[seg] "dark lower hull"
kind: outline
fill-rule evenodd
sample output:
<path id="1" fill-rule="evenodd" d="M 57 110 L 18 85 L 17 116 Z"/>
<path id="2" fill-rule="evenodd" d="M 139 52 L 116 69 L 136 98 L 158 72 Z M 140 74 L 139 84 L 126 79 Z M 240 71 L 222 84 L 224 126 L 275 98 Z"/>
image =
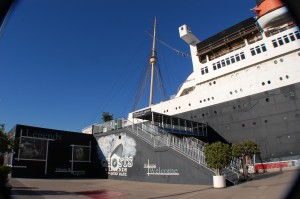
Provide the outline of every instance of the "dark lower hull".
<path id="1" fill-rule="evenodd" d="M 300 156 L 300 151 L 300 83 L 249 96 L 235 100 L 207 107 L 176 115 L 178 117 L 195 120 L 199 122 L 208 123 L 208 125 L 229 142 L 234 143 L 247 139 L 254 140 L 259 145 L 261 152 L 261 157 L 263 160 L 267 160 L 292 156 Z"/>

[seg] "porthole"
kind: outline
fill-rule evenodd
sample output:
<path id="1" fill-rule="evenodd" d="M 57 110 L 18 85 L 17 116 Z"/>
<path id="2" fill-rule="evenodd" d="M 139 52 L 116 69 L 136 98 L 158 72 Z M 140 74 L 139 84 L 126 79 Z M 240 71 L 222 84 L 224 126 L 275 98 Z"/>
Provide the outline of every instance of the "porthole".
<path id="1" fill-rule="evenodd" d="M 300 56 L 300 52 L 298 52 L 298 56 Z"/>
<path id="2" fill-rule="evenodd" d="M 119 135 L 119 139 L 121 139 L 121 135 Z"/>
<path id="3" fill-rule="evenodd" d="M 235 93 L 237 93 L 237 90 L 235 90 Z"/>
<path id="4" fill-rule="evenodd" d="M 177 110 L 177 106 L 175 109 Z"/>
<path id="5" fill-rule="evenodd" d="M 253 125 L 256 125 L 256 122 L 253 122 Z"/>
<path id="6" fill-rule="evenodd" d="M 233 109 L 236 109 L 235 105 L 234 107 L 233 105 Z"/>
<path id="7" fill-rule="evenodd" d="M 205 114 L 203 112 L 202 116 L 205 117 Z"/>
<path id="8" fill-rule="evenodd" d="M 262 86 L 266 85 L 265 84 L 265 82 L 262 82 Z"/>
<path id="9" fill-rule="evenodd" d="M 283 78 L 282 77 L 279 78 L 282 82 Z"/>
<path id="10" fill-rule="evenodd" d="M 217 114 L 217 111 L 215 109 L 214 113 Z"/>
<path id="11" fill-rule="evenodd" d="M 233 94 L 231 90 L 230 92 L 231 96 Z"/>
<path id="12" fill-rule="evenodd" d="M 202 103 L 202 100 L 200 100 L 200 103 Z"/>
<path id="13" fill-rule="evenodd" d="M 290 76 L 286 75 L 286 79 L 289 79 L 289 77 Z"/>
<path id="14" fill-rule="evenodd" d="M 268 123 L 268 120 L 264 120 L 265 123 Z"/>
<path id="15" fill-rule="evenodd" d="M 206 99 L 209 101 L 210 101 L 210 98 Z"/>
<path id="16" fill-rule="evenodd" d="M 210 81 L 209 85 L 211 86 L 212 85 Z"/>
<path id="17" fill-rule="evenodd" d="M 280 61 L 283 62 L 284 61 L 281 57 Z"/>
<path id="18" fill-rule="evenodd" d="M 258 71 L 260 68 L 260 66 L 257 66 Z"/>
<path id="19" fill-rule="evenodd" d="M 214 100 L 214 97 L 212 97 L 212 100 Z"/>
<path id="20" fill-rule="evenodd" d="M 179 110 L 181 108 L 179 105 Z"/>
<path id="21" fill-rule="evenodd" d="M 271 82 L 272 81 L 268 80 L 268 84 L 271 84 Z"/>
<path id="22" fill-rule="evenodd" d="M 243 92 L 243 89 L 241 87 L 240 91 Z"/>
<path id="23" fill-rule="evenodd" d="M 202 100 L 205 102 L 206 102 L 206 99 Z"/>
<path id="24" fill-rule="evenodd" d="M 242 124 L 242 127 L 245 127 L 245 124 Z"/>
<path id="25" fill-rule="evenodd" d="M 276 59 L 274 62 L 276 65 L 278 63 Z"/>
<path id="26" fill-rule="evenodd" d="M 191 106 L 190 102 L 189 105 L 190 106 Z"/>
<path id="27" fill-rule="evenodd" d="M 266 98 L 266 102 L 269 102 L 269 98 Z"/>
<path id="28" fill-rule="evenodd" d="M 216 84 L 216 81 L 213 81 L 213 84 Z"/>

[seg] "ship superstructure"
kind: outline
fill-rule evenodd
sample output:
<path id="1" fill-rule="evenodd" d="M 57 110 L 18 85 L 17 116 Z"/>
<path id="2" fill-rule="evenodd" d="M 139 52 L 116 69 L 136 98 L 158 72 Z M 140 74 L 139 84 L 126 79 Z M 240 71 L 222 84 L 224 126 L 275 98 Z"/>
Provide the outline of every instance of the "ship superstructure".
<path id="1" fill-rule="evenodd" d="M 165 102 L 150 106 L 152 112 L 160 113 L 166 115 L 207 124 L 230 143 L 234 143 L 246 139 L 251 139 L 257 142 L 261 149 L 261 157 L 265 159 L 284 158 L 282 157 L 293 158 L 300 155 L 300 102 L 299 98 L 300 92 L 300 36 L 299 29 L 289 16 L 285 7 L 276 0 L 258 1 L 255 9 L 256 17 L 247 19 L 205 40 L 201 41 L 192 34 L 190 28 L 186 25 L 179 27 L 180 37 L 190 45 L 193 67 L 193 71 L 179 89 L 175 97 Z M 131 113 L 128 118 L 133 118 Z"/>

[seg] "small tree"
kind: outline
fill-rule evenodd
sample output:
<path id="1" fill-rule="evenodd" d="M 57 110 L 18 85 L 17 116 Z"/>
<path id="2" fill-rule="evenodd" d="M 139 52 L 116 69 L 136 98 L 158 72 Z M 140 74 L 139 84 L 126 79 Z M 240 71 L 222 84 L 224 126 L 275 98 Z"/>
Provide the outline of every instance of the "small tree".
<path id="1" fill-rule="evenodd" d="M 18 144 L 16 140 L 12 138 L 9 137 L 7 133 L 6 134 L 3 126 L 0 130 L 0 154 L 1 156 L 6 153 L 11 153 L 15 150 L 17 149 Z M 2 166 L 3 162 L 1 162 L 0 167 L 0 187 L 3 187 L 4 185 L 8 180 L 8 175 L 11 171 L 11 168 L 8 166 Z"/>
<path id="2" fill-rule="evenodd" d="M 246 167 L 246 158 L 247 156 L 250 157 L 254 155 L 258 155 L 260 152 L 258 145 L 253 141 L 251 140 L 245 140 L 241 142 L 236 144 L 233 144 L 232 149 L 232 156 L 238 158 L 242 159 L 241 160 L 243 171 L 243 175 L 245 179 L 248 175 L 246 175 L 247 170 Z"/>
<path id="3" fill-rule="evenodd" d="M 205 152 L 205 159 L 208 167 L 212 168 L 216 170 L 215 174 L 218 175 L 220 175 L 220 171 L 224 168 L 229 165 L 231 158 L 231 149 L 229 145 L 221 142 L 215 142 L 211 144 L 206 144 L 204 154 Z"/>
<path id="4" fill-rule="evenodd" d="M 102 121 L 107 122 L 113 120 L 113 114 L 111 114 L 108 112 L 103 112 L 102 115 L 102 119 L 101 117 Z"/>

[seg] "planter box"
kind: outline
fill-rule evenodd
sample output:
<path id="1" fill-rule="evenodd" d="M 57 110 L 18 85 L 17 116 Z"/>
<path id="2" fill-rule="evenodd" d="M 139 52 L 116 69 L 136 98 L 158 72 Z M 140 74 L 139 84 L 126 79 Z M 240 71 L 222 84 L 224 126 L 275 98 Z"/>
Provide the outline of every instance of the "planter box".
<path id="1" fill-rule="evenodd" d="M 226 187 L 226 185 L 225 176 L 221 175 L 222 176 L 213 176 L 213 187 L 216 188 L 222 188 Z"/>

